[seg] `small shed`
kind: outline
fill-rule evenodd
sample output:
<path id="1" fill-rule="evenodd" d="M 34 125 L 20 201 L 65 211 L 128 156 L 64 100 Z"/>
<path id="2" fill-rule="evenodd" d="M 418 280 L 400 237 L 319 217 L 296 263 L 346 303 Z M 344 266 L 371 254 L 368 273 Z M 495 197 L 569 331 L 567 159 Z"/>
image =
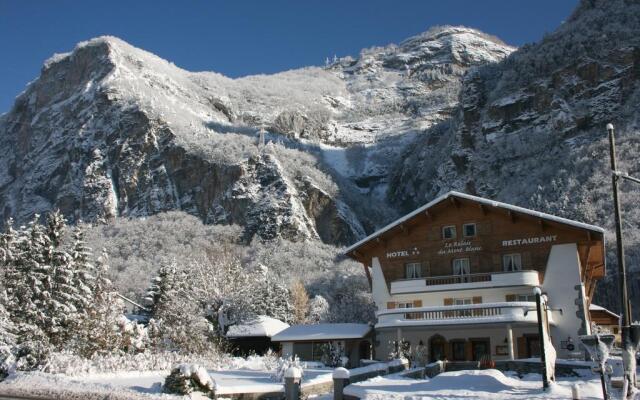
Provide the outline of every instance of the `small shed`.
<path id="1" fill-rule="evenodd" d="M 372 325 L 352 323 L 327 323 L 325 324 L 303 325 L 295 325 L 285 329 L 272 337 L 272 341 L 281 343 L 283 356 L 297 356 L 303 361 L 321 361 L 326 354 L 326 345 L 330 343 L 343 349 L 345 355 L 349 360 L 348 367 L 359 367 L 360 359 L 372 359 L 373 337 L 373 330 Z"/>
<path id="2" fill-rule="evenodd" d="M 232 325 L 227 332 L 226 336 L 233 346 L 233 354 L 237 356 L 246 356 L 253 353 L 260 355 L 265 354 L 270 349 L 278 352 L 280 344 L 272 342 L 272 337 L 290 326 L 288 324 L 276 319 L 262 315 L 255 319 L 239 325 Z"/>
<path id="3" fill-rule="evenodd" d="M 596 325 L 606 329 L 616 336 L 616 342 L 619 343 L 621 342 L 620 330 L 620 316 L 617 314 L 601 306 L 594 304 L 590 304 L 589 308 L 590 320 Z"/>

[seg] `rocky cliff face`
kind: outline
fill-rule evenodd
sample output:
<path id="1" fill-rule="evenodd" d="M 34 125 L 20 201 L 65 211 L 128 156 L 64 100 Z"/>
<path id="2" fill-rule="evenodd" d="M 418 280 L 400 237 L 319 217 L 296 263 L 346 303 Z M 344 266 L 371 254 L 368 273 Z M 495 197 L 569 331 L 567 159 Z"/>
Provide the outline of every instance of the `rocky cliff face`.
<path id="1" fill-rule="evenodd" d="M 393 172 L 390 196 L 399 207 L 408 210 L 452 188 L 567 217 L 597 224 L 613 230 L 608 145 L 605 126 L 610 121 L 617 126 L 620 168 L 636 176 L 640 175 L 640 166 L 637 161 L 640 148 L 638 126 L 640 91 L 640 2 L 623 0 L 603 1 L 584 0 L 568 20 L 555 32 L 546 36 L 541 42 L 523 47 L 500 62 L 477 68 L 465 76 L 457 110 L 454 117 L 429 130 L 415 141 Z M 640 236 L 636 231 L 640 221 L 637 205 L 640 200 L 640 186 L 624 183 L 622 198 L 625 211 L 628 262 L 632 270 L 631 291 L 635 299 L 640 298 L 638 267 Z M 604 283 L 597 300 L 617 310 L 616 285 L 614 279 Z M 611 251 L 607 268 L 612 279 L 616 269 L 615 254 Z M 606 238 L 611 246 L 616 238 L 611 235 Z"/>
<path id="2" fill-rule="evenodd" d="M 234 80 L 214 73 L 191 73 L 113 37 L 103 37 L 79 44 L 71 53 L 54 56 L 44 64 L 41 75 L 17 99 L 12 111 L 0 117 L 0 201 L 3 218 L 13 217 L 20 222 L 57 207 L 74 221 L 146 216 L 170 210 L 184 210 L 209 223 L 235 223 L 244 226 L 247 239 L 257 235 L 266 239 L 281 237 L 292 239 L 313 238 L 332 243 L 348 244 L 365 234 L 365 228 L 381 223 L 393 214 L 384 207 L 387 170 L 410 136 L 447 117 L 455 107 L 462 76 L 469 67 L 499 60 L 513 49 L 494 39 L 468 28 L 441 28 L 410 39 L 401 45 L 365 50 L 358 59 L 340 59 L 325 68 L 308 68 L 266 76 L 252 76 Z M 266 145 L 258 144 L 258 129 L 267 128 Z"/>

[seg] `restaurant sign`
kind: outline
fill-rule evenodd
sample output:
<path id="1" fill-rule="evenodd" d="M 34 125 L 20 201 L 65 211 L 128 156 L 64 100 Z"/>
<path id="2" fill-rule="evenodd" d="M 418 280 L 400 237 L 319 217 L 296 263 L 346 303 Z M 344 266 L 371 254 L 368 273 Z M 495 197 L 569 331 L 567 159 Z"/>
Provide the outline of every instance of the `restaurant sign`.
<path id="1" fill-rule="evenodd" d="M 536 244 L 540 244 L 554 242 L 557 240 L 557 235 L 549 235 L 547 236 L 533 237 L 523 238 L 508 240 L 502 240 L 502 246 L 504 247 L 515 246 Z"/>

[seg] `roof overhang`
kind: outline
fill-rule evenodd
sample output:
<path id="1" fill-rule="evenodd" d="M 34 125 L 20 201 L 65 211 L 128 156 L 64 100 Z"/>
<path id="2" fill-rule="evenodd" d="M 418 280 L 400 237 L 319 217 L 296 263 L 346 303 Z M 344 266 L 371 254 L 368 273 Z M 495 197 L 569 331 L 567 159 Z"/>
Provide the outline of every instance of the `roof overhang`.
<path id="1" fill-rule="evenodd" d="M 355 251 L 362 246 L 396 227 L 397 227 L 417 216 L 422 214 L 432 207 L 450 198 L 453 199 L 458 198 L 472 201 L 478 204 L 506 210 L 515 213 L 522 214 L 541 219 L 597 233 L 604 235 L 605 230 L 600 227 L 544 213 L 537 211 L 492 200 L 455 191 L 450 191 L 426 204 L 410 213 L 396 220 L 347 248 L 343 254 L 353 257 Z"/>

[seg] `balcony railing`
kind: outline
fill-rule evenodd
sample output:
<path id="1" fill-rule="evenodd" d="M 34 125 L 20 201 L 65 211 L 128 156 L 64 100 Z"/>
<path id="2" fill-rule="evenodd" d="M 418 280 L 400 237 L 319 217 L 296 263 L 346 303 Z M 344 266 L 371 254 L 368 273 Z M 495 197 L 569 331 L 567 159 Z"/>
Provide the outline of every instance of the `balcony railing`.
<path id="1" fill-rule="evenodd" d="M 484 308 L 468 309 L 440 310 L 417 312 L 404 313 L 404 319 L 411 320 L 419 319 L 426 320 L 456 319 L 463 318 L 490 317 L 502 315 L 503 307 L 482 307 Z"/>
<path id="2" fill-rule="evenodd" d="M 423 307 L 403 309 L 394 309 L 384 310 L 377 313 L 380 325 L 388 325 L 401 324 L 404 322 L 409 324 L 424 321 L 446 323 L 463 323 L 468 320 L 471 323 L 482 322 L 482 320 L 500 322 L 498 321 L 513 322 L 535 322 L 537 317 L 535 312 L 536 306 L 534 302 L 503 302 L 499 303 L 493 303 L 429 307 Z"/>
<path id="3" fill-rule="evenodd" d="M 458 275 L 437 276 L 406 280 L 391 281 L 390 294 L 423 292 L 468 289 L 499 287 L 510 286 L 539 286 L 540 280 L 538 271 L 532 270 L 521 271 L 482 273 Z"/>
<path id="4" fill-rule="evenodd" d="M 463 283 L 478 282 L 487 282 L 492 280 L 492 273 L 478 273 L 476 274 L 456 275 L 444 276 L 440 276 L 430 277 L 424 278 L 426 286 L 440 285 L 451 284 Z"/>

